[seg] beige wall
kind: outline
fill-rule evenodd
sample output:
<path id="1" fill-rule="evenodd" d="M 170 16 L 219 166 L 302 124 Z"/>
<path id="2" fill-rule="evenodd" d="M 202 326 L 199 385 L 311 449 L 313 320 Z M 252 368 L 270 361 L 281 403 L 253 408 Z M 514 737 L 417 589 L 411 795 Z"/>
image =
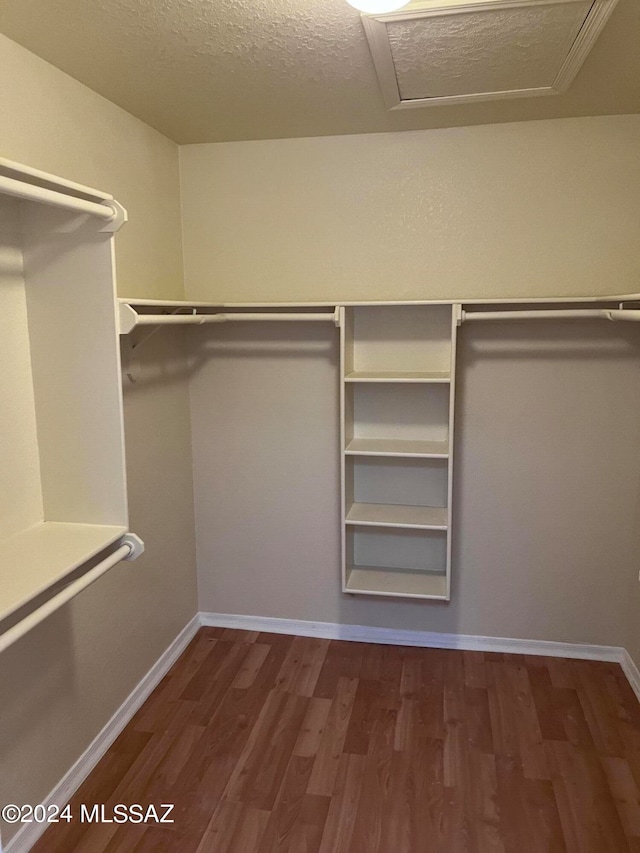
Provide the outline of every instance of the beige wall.
<path id="1" fill-rule="evenodd" d="M 3 119 L 0 131 L 0 155 L 112 193 L 128 211 L 130 222 L 117 236 L 118 290 L 120 296 L 178 299 L 183 297 L 177 145 L 121 109 L 0 34 L 0 58 L 3 82 L 0 88 L 0 107 Z"/>
<path id="2" fill-rule="evenodd" d="M 532 122 L 407 133 L 183 146 L 180 153 L 183 194 L 186 290 L 189 298 L 231 301 L 413 299 L 460 297 L 578 295 L 636 292 L 640 278 L 640 115 Z"/>
<path id="3" fill-rule="evenodd" d="M 0 399 L 3 403 L 0 424 L 0 484 L 14 483 L 13 489 L 0 488 L 0 541 L 41 520 L 43 513 L 43 500 L 40 477 L 34 395 L 31 376 L 31 363 L 28 333 L 27 309 L 23 270 L 23 261 L 17 202 L 6 197 L 0 198 L 0 365 Z"/>
<path id="4" fill-rule="evenodd" d="M 193 358 L 200 363 L 191 391 L 200 609 L 208 611 L 444 632 L 631 646 L 640 605 L 640 452 L 640 330 L 633 326 L 582 322 L 575 324 L 468 325 L 460 333 L 456 424 L 452 596 L 451 603 L 410 602 L 341 594 L 339 552 L 338 332 L 315 324 L 277 324 L 192 330 Z"/>
<path id="5" fill-rule="evenodd" d="M 200 606 L 204 610 L 477 634 L 627 645 L 640 658 L 635 615 L 640 604 L 640 495 L 640 329 L 596 325 L 463 327 L 460 343 L 453 597 L 449 606 L 344 596 L 339 593 L 338 419 L 336 332 L 309 328 L 200 330 L 191 335 L 198 368 L 191 392 Z M 369 136 L 187 146 L 181 148 L 186 284 L 188 298 L 227 301 L 344 300 L 609 294 L 640 291 L 640 115 Z M 211 482 L 224 483 L 224 501 L 211 489 Z"/>
<path id="6" fill-rule="evenodd" d="M 0 656 L 0 802 L 38 803 L 52 789 L 196 611 L 190 433 L 184 342 L 181 332 L 170 332 L 154 339 L 141 349 L 136 384 L 125 383 L 125 415 L 131 528 L 145 539 L 147 551 L 137 562 L 121 564 Z M 177 145 L 26 51 L 0 36 L 0 60 L 3 82 L 0 92 L 0 156 L 11 158 L 111 192 L 129 209 L 130 221 L 116 238 L 120 294 L 180 298 L 183 294 Z M 7 292 L 2 299 L 12 298 L 13 331 L 24 350 L 24 306 Z M 15 384 L 28 369 L 28 354 L 15 351 L 9 370 Z M 3 841 L 15 831 L 15 827 L 3 827 Z"/>

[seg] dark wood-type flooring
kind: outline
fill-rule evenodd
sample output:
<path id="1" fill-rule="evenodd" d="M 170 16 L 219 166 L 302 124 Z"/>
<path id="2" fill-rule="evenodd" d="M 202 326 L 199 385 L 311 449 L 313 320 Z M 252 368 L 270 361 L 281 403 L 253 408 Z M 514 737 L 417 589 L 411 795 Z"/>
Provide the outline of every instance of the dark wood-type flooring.
<path id="1" fill-rule="evenodd" d="M 71 806 L 77 816 L 80 804 L 106 803 L 108 813 L 116 803 L 176 803 L 173 826 L 61 823 L 48 830 L 34 849 L 35 853 L 285 853 L 575 853 L 640 853 L 640 707 L 618 664 L 522 656 L 374 645 L 204 628 L 74 796 Z"/>

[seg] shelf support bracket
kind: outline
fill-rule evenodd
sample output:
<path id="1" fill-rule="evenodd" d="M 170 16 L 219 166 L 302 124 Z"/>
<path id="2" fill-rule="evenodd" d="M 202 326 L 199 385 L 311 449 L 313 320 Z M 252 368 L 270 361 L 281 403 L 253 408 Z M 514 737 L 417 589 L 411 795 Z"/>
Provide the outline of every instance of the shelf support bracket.
<path id="1" fill-rule="evenodd" d="M 121 541 L 121 545 L 128 545 L 130 549 L 130 552 L 128 556 L 123 557 L 123 561 L 133 561 L 143 554 L 145 549 L 145 542 L 137 535 L 131 532 L 124 535 Z"/>
<path id="2" fill-rule="evenodd" d="M 124 224 L 128 221 L 128 216 L 127 211 L 116 199 L 110 199 L 104 206 L 113 209 L 113 216 L 105 222 L 105 223 L 99 230 L 102 232 L 114 233 L 119 231 Z"/>
<path id="3" fill-rule="evenodd" d="M 119 305 L 119 315 L 118 319 L 119 335 L 128 335 L 136 327 L 138 315 L 132 307 L 128 304 L 120 302 Z"/>

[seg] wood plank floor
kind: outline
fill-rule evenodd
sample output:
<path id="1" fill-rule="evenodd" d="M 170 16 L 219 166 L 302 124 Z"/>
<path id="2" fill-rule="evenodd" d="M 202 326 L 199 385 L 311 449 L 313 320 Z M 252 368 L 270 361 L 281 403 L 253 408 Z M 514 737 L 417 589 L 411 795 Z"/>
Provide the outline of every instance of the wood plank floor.
<path id="1" fill-rule="evenodd" d="M 43 853 L 337 853 L 640 853 L 640 707 L 618 664 L 375 645 L 204 628 L 71 800 L 76 817 L 81 804 L 105 803 L 109 814 L 115 804 L 175 803 L 173 825 L 57 824 L 47 831 L 33 851 Z"/>

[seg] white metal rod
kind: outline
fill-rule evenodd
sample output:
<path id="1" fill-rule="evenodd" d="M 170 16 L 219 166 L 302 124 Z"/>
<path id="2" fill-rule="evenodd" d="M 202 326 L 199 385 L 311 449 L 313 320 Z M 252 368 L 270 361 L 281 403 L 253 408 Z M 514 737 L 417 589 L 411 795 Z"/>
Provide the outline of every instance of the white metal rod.
<path id="1" fill-rule="evenodd" d="M 615 309 L 603 312 L 608 315 L 608 319 L 615 321 L 621 320 L 624 321 L 631 321 L 640 322 L 640 310 L 628 309 Z"/>
<path id="2" fill-rule="evenodd" d="M 172 314 L 168 315 L 138 314 L 135 321 L 135 326 L 146 325 L 200 325 L 212 323 L 243 321 L 309 321 L 313 322 L 326 321 L 334 321 L 334 314 L 325 312 L 321 313 L 268 313 L 228 313 L 206 314 Z"/>
<path id="3" fill-rule="evenodd" d="M 101 204 L 67 195 L 56 191 L 24 183 L 4 176 L 0 176 L 0 193 L 22 199 L 39 202 L 48 205 L 88 214 L 107 220 L 114 220 L 118 212 L 113 207 L 107 204 Z"/>
<path id="4" fill-rule="evenodd" d="M 568 309 L 560 310 L 535 310 L 484 312 L 463 312 L 463 322 L 476 321 L 526 320 L 531 319 L 587 319 L 592 318 L 609 319 L 608 314 L 613 313 L 602 309 Z"/>
<path id="5" fill-rule="evenodd" d="M 90 585 L 116 564 L 132 555 L 134 549 L 131 543 L 125 543 L 89 571 L 71 583 L 25 618 L 0 635 L 0 653 L 27 633 L 51 614 Z"/>
<path id="6" fill-rule="evenodd" d="M 593 318 L 614 321 L 631 321 L 640 322 L 640 310 L 626 309 L 558 309 L 554 310 L 536 310 L 485 312 L 462 312 L 462 322 L 477 321 L 494 321 L 540 319 L 588 319 Z"/>
<path id="7" fill-rule="evenodd" d="M 113 196 L 100 190 L 77 183 L 29 166 L 4 158 L 0 158 L 0 170 L 7 170 L 21 176 L 25 175 L 45 183 L 80 193 L 96 200 L 113 201 Z"/>
<path id="8" fill-rule="evenodd" d="M 310 321 L 308 322 L 334 321 L 334 313 L 322 312 L 324 313 L 227 313 L 222 315 L 228 321 L 262 321 L 266 320 L 285 321 Z"/>
<path id="9" fill-rule="evenodd" d="M 223 322 L 222 315 L 173 314 L 162 315 L 142 314 L 138 314 L 135 319 L 135 326 L 155 325 L 183 325 L 187 324 L 196 325 L 200 325 L 205 322 Z"/>

